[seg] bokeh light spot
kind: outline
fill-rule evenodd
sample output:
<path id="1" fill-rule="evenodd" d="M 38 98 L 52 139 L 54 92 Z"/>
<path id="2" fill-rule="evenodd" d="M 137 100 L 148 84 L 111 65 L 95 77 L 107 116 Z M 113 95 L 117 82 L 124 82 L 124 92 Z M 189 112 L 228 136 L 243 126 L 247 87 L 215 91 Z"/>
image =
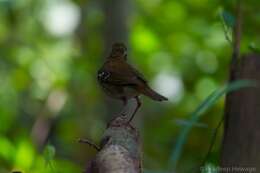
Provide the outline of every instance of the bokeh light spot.
<path id="1" fill-rule="evenodd" d="M 209 34 L 207 38 L 209 38 L 205 40 L 205 44 L 210 47 L 215 48 L 224 48 L 222 47 L 228 44 L 228 43 L 226 39 L 225 38 L 223 30 L 221 27 L 221 25 L 213 25 L 213 26 L 209 28 Z"/>
<path id="2" fill-rule="evenodd" d="M 197 82 L 196 87 L 196 96 L 197 96 L 199 100 L 203 100 L 208 96 L 215 90 L 218 88 L 216 83 L 212 78 L 206 77 L 201 79 Z"/>
<path id="3" fill-rule="evenodd" d="M 175 23 L 181 22 L 185 19 L 186 15 L 186 13 L 185 9 L 183 5 L 177 1 L 168 1 L 164 6 L 162 12 L 162 16 L 163 16 L 162 20 L 166 22 L 166 21 L 169 22 L 169 21 Z M 174 11 L 174 16 L 173 14 Z"/>
<path id="4" fill-rule="evenodd" d="M 6 138 L 2 136 L 0 136 L 0 157 L 5 159 L 9 161 L 11 161 L 13 159 L 14 155 L 15 149 L 11 142 Z"/>
<path id="5" fill-rule="evenodd" d="M 196 57 L 196 63 L 200 69 L 204 72 L 209 73 L 213 73 L 217 70 L 218 66 L 218 61 L 215 54 L 211 52 L 207 51 L 203 51 L 205 52 L 199 52 Z"/>
<path id="6" fill-rule="evenodd" d="M 66 101 L 67 97 L 67 95 L 65 91 L 61 90 L 55 90 L 51 92 L 48 98 L 47 103 L 49 110 L 55 115 L 59 115 L 56 113 L 59 113 L 62 109 Z"/>
<path id="7" fill-rule="evenodd" d="M 80 15 L 80 11 L 78 6 L 77 6 L 73 3 L 70 1 L 60 0 L 58 1 L 49 1 L 52 3 L 47 3 L 46 9 L 45 10 L 43 14 L 42 21 L 45 28 L 52 34 L 56 36 L 66 36 L 73 33 L 77 27 L 79 23 Z"/>
<path id="8" fill-rule="evenodd" d="M 153 51 L 158 48 L 158 40 L 153 32 L 143 26 L 137 26 L 135 30 L 133 32 L 132 38 L 133 46 L 138 50 L 145 53 L 149 53 Z"/>
<path id="9" fill-rule="evenodd" d="M 169 70 L 173 69 L 173 65 L 172 60 L 173 58 L 169 53 L 165 52 L 160 52 L 156 53 L 149 58 L 149 63 L 150 69 L 155 70 L 155 72 L 157 72 L 163 70 Z M 154 68 L 155 67 L 157 68 Z"/>
<path id="10" fill-rule="evenodd" d="M 27 170 L 32 166 L 34 158 L 34 152 L 33 147 L 29 142 L 25 141 L 21 141 L 18 146 L 15 156 L 15 165 L 17 168 L 21 168 Z"/>
<path id="11" fill-rule="evenodd" d="M 171 101 L 175 103 L 179 102 L 182 98 L 184 90 L 183 85 L 183 83 L 181 77 L 175 74 L 171 74 L 165 73 L 164 72 L 155 77 L 154 83 L 155 89 L 161 94 L 165 96 Z"/>

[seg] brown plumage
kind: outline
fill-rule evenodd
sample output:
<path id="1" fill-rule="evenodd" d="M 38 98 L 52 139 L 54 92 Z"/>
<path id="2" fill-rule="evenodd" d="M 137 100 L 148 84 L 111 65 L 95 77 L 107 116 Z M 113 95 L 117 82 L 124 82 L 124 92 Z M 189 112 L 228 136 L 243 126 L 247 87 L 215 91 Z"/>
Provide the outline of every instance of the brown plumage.
<path id="1" fill-rule="evenodd" d="M 154 100 L 158 101 L 162 101 L 167 100 L 167 98 L 159 94 L 149 87 L 148 82 L 144 79 L 143 75 L 130 65 L 127 62 L 126 46 L 121 43 L 115 43 L 112 48 L 112 50 L 110 54 L 107 58 L 104 64 L 98 72 L 98 78 L 97 76 L 99 82 L 106 94 L 113 98 L 119 99 L 123 101 L 124 105 L 126 105 L 128 99 L 135 98 L 137 102 L 137 106 L 129 121 L 130 122 L 141 105 L 141 103 L 138 97 L 141 94 L 145 95 Z"/>

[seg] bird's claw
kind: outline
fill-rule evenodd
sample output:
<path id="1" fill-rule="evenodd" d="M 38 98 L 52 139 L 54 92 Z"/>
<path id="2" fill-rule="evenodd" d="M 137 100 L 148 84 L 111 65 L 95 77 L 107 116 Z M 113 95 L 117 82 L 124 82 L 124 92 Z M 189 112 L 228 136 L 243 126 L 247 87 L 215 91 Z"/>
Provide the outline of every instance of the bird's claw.
<path id="1" fill-rule="evenodd" d="M 125 113 L 121 113 L 121 116 L 126 116 L 128 114 Z"/>

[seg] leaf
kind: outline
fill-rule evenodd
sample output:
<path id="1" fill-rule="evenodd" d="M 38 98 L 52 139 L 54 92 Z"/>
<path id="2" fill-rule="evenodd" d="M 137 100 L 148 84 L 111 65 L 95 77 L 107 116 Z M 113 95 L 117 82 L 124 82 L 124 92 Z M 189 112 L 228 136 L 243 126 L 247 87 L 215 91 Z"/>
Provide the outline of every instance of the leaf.
<path id="1" fill-rule="evenodd" d="M 50 167 L 52 171 L 54 169 L 53 166 L 52 162 L 54 159 L 56 151 L 55 147 L 49 144 L 45 147 L 43 155 L 44 157 L 45 162 L 47 167 Z"/>
<path id="2" fill-rule="evenodd" d="M 226 25 L 227 26 L 231 28 L 233 28 L 235 25 L 235 18 L 230 12 L 223 10 L 221 13 L 222 19 L 223 17 L 224 22 Z"/>
<path id="3" fill-rule="evenodd" d="M 55 155 L 55 151 L 56 153 L 55 148 L 55 147 L 51 145 L 48 144 L 45 149 L 44 152 L 44 156 L 45 160 L 53 160 L 53 159 Z"/>
<path id="4" fill-rule="evenodd" d="M 180 119 L 175 119 L 175 122 L 177 125 L 184 126 L 190 125 L 192 123 L 188 120 Z M 204 128 L 208 128 L 208 125 L 203 123 L 201 123 L 197 122 L 199 123 L 194 123 L 193 126 L 195 127 Z"/>
<path id="5" fill-rule="evenodd" d="M 235 16 L 233 16 L 230 12 L 226 11 L 223 10 L 221 14 L 223 19 L 225 23 L 228 27 L 233 28 L 235 25 L 235 20 L 236 22 Z"/>
<path id="6" fill-rule="evenodd" d="M 175 146 L 172 151 L 171 155 L 168 162 L 168 167 L 171 171 L 171 169 L 175 170 L 178 161 L 182 152 L 183 147 L 185 143 L 189 133 L 191 129 L 198 121 L 201 116 L 218 101 L 221 97 L 227 93 L 229 93 L 238 90 L 242 88 L 251 87 L 256 87 L 257 85 L 258 84 L 254 81 L 246 80 L 239 80 L 231 83 L 221 88 L 216 90 L 211 94 L 199 105 L 195 111 L 191 113 L 190 124 L 184 127 L 177 139 Z"/>
<path id="7" fill-rule="evenodd" d="M 218 168 L 216 166 L 210 163 L 209 163 L 204 166 L 200 168 L 201 173 L 217 173 L 218 171 L 217 172 Z"/>
<path id="8" fill-rule="evenodd" d="M 227 12 L 223 10 L 222 9 L 219 13 L 221 21 L 221 25 L 222 24 L 225 37 L 225 38 L 230 44 L 231 46 L 233 43 L 232 38 L 232 34 L 233 28 L 235 25 L 235 21 L 234 17 Z"/>
<path id="9" fill-rule="evenodd" d="M 11 142 L 10 143 L 9 139 L 5 137 L 0 135 L 0 158 L 11 162 L 12 160 L 13 159 L 14 159 L 15 148 Z"/>
<path id="10" fill-rule="evenodd" d="M 256 43 L 250 43 L 249 48 L 250 50 L 256 53 L 260 53 L 260 48 L 259 47 L 254 44 Z"/>

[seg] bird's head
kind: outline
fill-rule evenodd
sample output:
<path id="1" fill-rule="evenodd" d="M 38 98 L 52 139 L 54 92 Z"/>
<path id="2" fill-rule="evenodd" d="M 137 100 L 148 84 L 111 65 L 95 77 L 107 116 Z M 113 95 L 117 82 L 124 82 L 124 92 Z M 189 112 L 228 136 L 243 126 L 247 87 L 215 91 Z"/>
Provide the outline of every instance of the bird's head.
<path id="1" fill-rule="evenodd" d="M 122 43 L 114 43 L 112 47 L 111 57 L 117 58 L 116 57 L 120 58 L 124 58 L 126 61 L 127 54 L 127 50 L 126 46 Z"/>

